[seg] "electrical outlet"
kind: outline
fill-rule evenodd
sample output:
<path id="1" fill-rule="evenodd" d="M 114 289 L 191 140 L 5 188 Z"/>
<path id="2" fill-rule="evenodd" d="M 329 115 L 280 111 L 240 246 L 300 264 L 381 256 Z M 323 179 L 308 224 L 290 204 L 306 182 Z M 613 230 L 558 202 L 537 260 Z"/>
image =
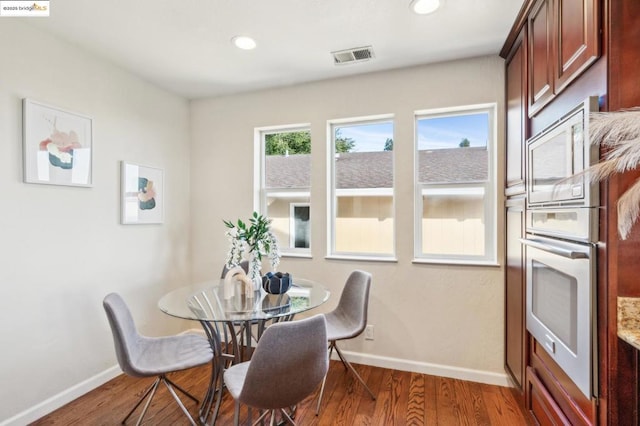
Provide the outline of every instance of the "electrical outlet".
<path id="1" fill-rule="evenodd" d="M 365 329 L 365 340 L 374 340 L 374 326 L 372 325 L 367 325 Z"/>

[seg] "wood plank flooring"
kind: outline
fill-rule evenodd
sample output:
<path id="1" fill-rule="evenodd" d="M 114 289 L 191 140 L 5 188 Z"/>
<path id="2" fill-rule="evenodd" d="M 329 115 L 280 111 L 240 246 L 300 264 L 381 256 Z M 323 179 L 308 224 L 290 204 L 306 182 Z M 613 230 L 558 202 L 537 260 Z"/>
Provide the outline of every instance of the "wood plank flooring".
<path id="1" fill-rule="evenodd" d="M 443 425 L 500 425 L 509 426 L 528 425 L 524 412 L 513 395 L 511 389 L 453 379 L 353 364 L 377 397 L 375 402 L 353 377 L 338 361 L 331 361 L 320 416 L 315 415 L 317 391 L 298 405 L 295 421 L 300 425 L 366 425 L 394 426 Z M 122 375 L 37 421 L 32 425 L 118 425 L 154 379 L 138 379 Z M 145 425 L 187 425 L 188 421 L 162 384 L 145 418 Z M 208 382 L 210 367 L 206 366 L 182 372 L 172 373 L 169 378 L 199 398 L 204 393 Z M 216 425 L 233 425 L 233 401 L 226 393 Z M 187 398 L 184 403 L 193 415 L 197 417 L 197 407 Z M 247 424 L 248 411 L 244 406 L 241 411 L 241 424 Z M 140 407 L 128 424 L 135 424 Z M 257 417 L 254 409 L 253 420 Z"/>

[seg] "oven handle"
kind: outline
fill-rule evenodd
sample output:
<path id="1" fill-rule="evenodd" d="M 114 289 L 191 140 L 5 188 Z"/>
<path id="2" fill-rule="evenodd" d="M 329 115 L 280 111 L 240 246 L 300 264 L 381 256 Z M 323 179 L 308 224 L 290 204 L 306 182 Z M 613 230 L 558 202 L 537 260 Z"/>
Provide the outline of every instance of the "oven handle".
<path id="1" fill-rule="evenodd" d="M 570 259 L 589 259 L 589 254 L 582 251 L 575 251 L 567 248 L 556 246 L 535 240 L 531 239 L 520 239 L 520 242 L 525 245 L 535 248 Z"/>

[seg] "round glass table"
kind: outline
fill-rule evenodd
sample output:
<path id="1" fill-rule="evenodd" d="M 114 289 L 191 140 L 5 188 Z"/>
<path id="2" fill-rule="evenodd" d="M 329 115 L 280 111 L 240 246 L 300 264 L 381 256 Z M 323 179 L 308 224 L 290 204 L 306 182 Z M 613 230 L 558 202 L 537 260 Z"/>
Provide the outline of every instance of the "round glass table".
<path id="1" fill-rule="evenodd" d="M 295 315 L 319 306 L 328 300 L 330 292 L 321 284 L 308 280 L 294 278 L 292 285 L 285 294 L 270 294 L 261 289 L 245 293 L 239 284 L 235 284 L 231 292 L 228 286 L 225 292 L 224 279 L 208 281 L 175 289 L 162 297 L 158 303 L 160 310 L 171 316 L 200 322 L 211 344 L 214 354 L 211 377 L 208 389 L 200 409 L 200 421 L 204 424 L 215 424 L 221 401 L 223 385 L 222 373 L 229 364 L 241 362 L 250 358 L 253 345 L 257 344 L 268 322 L 291 321 Z"/>

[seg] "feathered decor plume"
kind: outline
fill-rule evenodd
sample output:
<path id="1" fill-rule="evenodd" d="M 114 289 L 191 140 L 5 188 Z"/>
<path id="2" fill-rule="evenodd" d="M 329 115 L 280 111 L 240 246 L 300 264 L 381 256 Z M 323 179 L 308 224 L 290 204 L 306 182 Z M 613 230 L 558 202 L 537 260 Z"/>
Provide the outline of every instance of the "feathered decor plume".
<path id="1" fill-rule="evenodd" d="M 599 181 L 606 179 L 615 173 L 621 173 L 635 169 L 640 165 L 640 107 L 613 112 L 591 113 L 590 118 L 590 140 L 591 144 L 597 144 L 608 148 L 603 161 L 589 168 L 585 172 L 592 182 Z M 618 230 L 622 239 L 627 239 L 632 227 L 640 214 L 640 178 L 618 199 Z"/>

